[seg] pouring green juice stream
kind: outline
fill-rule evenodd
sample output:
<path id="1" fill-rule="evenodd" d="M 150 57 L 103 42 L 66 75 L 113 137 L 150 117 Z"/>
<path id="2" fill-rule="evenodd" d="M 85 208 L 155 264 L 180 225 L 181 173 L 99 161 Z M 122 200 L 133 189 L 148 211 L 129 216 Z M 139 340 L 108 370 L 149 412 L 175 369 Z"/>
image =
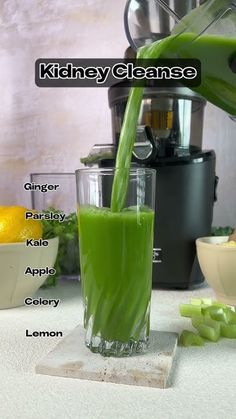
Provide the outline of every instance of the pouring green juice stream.
<path id="1" fill-rule="evenodd" d="M 144 330 L 147 337 L 149 333 L 149 312 L 151 289 L 153 230 L 154 211 L 140 211 L 139 215 L 141 223 L 137 223 L 137 212 L 125 210 L 125 206 L 129 177 L 130 164 L 143 93 L 143 88 L 138 87 L 131 89 L 124 118 L 116 161 L 116 170 L 113 183 L 111 205 L 111 209 L 95 208 L 81 208 L 79 212 L 80 249 L 83 291 L 83 296 L 85 303 L 85 312 L 84 323 L 86 328 L 90 327 L 90 333 L 92 337 L 99 336 L 103 339 L 110 342 L 114 341 L 125 342 L 139 339 Z M 229 67 L 229 60 L 236 51 L 236 39 L 230 39 L 222 36 L 204 35 L 196 38 L 196 34 L 184 33 L 177 36 L 171 36 L 160 43 L 155 43 L 140 50 L 138 54 L 138 58 L 174 58 L 177 53 L 179 57 L 200 59 L 202 64 L 202 84 L 195 90 L 207 99 L 230 114 L 236 115 L 236 76 Z M 137 264 L 141 256 L 141 262 Z"/>

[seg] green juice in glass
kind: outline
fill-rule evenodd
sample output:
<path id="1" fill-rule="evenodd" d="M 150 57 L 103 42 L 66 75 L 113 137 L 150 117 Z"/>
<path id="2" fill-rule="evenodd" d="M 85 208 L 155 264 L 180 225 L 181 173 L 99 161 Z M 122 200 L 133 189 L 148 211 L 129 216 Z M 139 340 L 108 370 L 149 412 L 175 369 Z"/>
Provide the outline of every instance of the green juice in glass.
<path id="1" fill-rule="evenodd" d="M 80 207 L 79 215 L 80 254 L 83 298 L 85 307 L 84 316 L 84 325 L 87 330 L 88 346 L 91 338 L 98 337 L 108 342 L 117 342 L 124 343 L 141 341 L 142 337 L 144 342 L 149 333 L 149 320 L 152 270 L 154 212 L 146 207 L 138 213 L 130 208 L 115 213 L 106 208 L 86 207 Z"/>

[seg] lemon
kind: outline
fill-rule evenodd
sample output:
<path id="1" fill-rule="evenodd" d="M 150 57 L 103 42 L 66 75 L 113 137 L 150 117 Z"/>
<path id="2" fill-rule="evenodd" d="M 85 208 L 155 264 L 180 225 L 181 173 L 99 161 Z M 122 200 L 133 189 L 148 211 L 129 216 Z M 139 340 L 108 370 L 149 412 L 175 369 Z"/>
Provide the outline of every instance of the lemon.
<path id="1" fill-rule="evenodd" d="M 229 241 L 222 244 L 224 246 L 232 247 L 236 247 L 236 241 Z"/>
<path id="2" fill-rule="evenodd" d="M 30 210 L 26 208 L 19 206 L 0 206 L 0 243 L 9 243 L 22 242 L 28 239 L 32 239 L 36 240 L 42 238 L 43 230 L 41 221 L 37 220 L 25 220 L 25 213 Z"/>

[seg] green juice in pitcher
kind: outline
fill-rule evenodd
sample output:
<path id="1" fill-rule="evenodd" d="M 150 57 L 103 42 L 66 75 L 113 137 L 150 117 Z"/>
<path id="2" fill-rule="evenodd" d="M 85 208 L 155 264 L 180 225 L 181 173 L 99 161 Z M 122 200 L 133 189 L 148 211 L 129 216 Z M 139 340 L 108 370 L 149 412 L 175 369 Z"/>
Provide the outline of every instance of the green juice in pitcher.
<path id="1" fill-rule="evenodd" d="M 236 117 L 236 71 L 231 66 L 234 59 L 236 59 L 236 37 L 232 38 L 219 35 L 204 34 L 200 36 L 194 33 L 185 32 L 181 34 L 171 36 L 165 39 L 160 43 L 154 43 L 148 47 L 144 47 L 140 54 L 147 58 L 195 58 L 200 60 L 201 64 L 201 82 L 200 86 L 193 89 L 212 103 L 225 111 L 231 115 Z"/>

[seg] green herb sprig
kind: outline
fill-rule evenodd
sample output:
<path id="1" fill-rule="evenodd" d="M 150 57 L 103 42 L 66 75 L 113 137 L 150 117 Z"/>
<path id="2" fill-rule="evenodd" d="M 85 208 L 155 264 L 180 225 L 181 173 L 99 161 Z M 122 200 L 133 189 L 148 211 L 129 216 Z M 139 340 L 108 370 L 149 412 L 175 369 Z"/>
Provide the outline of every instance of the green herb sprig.
<path id="1" fill-rule="evenodd" d="M 212 230 L 212 236 L 229 236 L 233 233 L 234 229 L 233 227 L 227 226 L 225 227 L 213 227 Z"/>
<path id="2" fill-rule="evenodd" d="M 42 220 L 43 228 L 43 239 L 50 239 L 55 237 L 59 237 L 59 246 L 57 258 L 54 267 L 57 272 L 53 275 L 48 277 L 47 281 L 44 283 L 43 288 L 53 286 L 57 284 L 59 276 L 64 275 L 79 275 L 79 258 L 78 235 L 77 213 L 72 213 L 66 216 L 64 222 L 60 222 L 57 220 Z M 62 213 L 64 212 L 51 207 L 46 210 L 42 212 L 47 213 L 53 212 L 56 213 Z"/>

